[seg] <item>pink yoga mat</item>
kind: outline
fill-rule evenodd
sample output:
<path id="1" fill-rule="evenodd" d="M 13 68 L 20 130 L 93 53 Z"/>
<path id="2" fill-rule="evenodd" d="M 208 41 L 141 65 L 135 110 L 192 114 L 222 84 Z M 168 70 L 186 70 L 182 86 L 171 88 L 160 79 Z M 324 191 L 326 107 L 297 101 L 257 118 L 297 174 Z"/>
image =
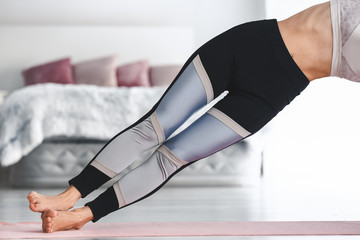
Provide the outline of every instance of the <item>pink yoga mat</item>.
<path id="1" fill-rule="evenodd" d="M 177 236 L 242 236 L 289 235 L 360 235 L 360 221 L 306 221 L 282 222 L 277 222 L 185 222 L 177 223 L 173 222 L 161 223 L 89 223 L 80 230 L 73 230 L 51 233 L 43 233 L 41 230 L 41 222 L 32 222 L 14 223 L 0 222 L 0 239 L 23 238 L 50 238 L 103 237 L 154 237 Z"/>

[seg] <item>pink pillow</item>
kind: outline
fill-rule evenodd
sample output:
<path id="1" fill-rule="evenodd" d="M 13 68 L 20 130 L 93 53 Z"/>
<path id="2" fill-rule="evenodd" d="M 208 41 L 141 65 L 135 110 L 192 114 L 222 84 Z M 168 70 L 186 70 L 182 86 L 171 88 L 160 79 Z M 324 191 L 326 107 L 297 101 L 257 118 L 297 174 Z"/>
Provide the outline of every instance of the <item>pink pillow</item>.
<path id="1" fill-rule="evenodd" d="M 111 56 L 87 61 L 86 61 L 73 65 L 74 79 L 75 84 L 89 84 L 101 86 L 117 86 L 115 71 L 116 67 L 117 56 Z"/>
<path id="2" fill-rule="evenodd" d="M 132 87 L 135 86 L 150 86 L 149 73 L 149 64 L 147 60 L 142 60 L 144 61 L 139 61 L 137 62 L 124 65 L 118 67 L 116 71 L 117 80 L 118 86 Z"/>
<path id="3" fill-rule="evenodd" d="M 24 80 L 26 86 L 34 84 L 45 83 L 49 82 L 58 83 L 64 84 L 73 83 L 71 63 L 69 58 L 63 59 L 47 63 L 35 66 L 25 70 L 22 73 Z"/>
<path id="4" fill-rule="evenodd" d="M 150 82 L 152 86 L 168 86 L 174 80 L 176 76 L 179 72 L 182 66 L 180 65 L 163 65 L 165 66 L 161 66 L 151 67 L 150 72 Z"/>

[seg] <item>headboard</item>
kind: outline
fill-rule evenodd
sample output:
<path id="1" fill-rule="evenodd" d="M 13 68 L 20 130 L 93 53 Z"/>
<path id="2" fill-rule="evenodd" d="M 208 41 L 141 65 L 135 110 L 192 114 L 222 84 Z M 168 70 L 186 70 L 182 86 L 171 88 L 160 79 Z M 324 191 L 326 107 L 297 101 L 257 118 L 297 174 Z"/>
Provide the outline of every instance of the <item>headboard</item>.
<path id="1" fill-rule="evenodd" d="M 71 57 L 73 63 L 94 58 L 117 54 L 119 57 L 119 64 L 145 59 L 149 60 L 151 65 L 174 64 L 180 64 L 186 61 L 194 49 L 194 34 L 192 28 L 182 27 L 161 27 L 147 26 L 137 27 L 115 26 L 36 26 L 0 25 L 0 90 L 12 91 L 23 86 L 23 80 L 21 74 L 22 70 L 35 65 L 65 57 Z"/>

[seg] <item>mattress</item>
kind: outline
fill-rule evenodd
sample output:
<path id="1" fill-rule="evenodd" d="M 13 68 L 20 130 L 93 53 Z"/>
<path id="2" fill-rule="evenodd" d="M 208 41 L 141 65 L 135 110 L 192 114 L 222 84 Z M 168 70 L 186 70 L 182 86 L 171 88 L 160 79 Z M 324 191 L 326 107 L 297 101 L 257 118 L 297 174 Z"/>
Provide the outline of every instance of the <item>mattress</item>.
<path id="1" fill-rule="evenodd" d="M 13 187 L 65 187 L 68 180 L 77 175 L 84 167 L 103 146 L 106 142 L 95 140 L 70 140 L 52 139 L 45 141 L 17 163 L 10 168 L 9 184 Z M 204 186 L 209 185 L 213 186 L 220 185 L 233 186 L 254 184 L 260 179 L 262 164 L 262 149 L 246 141 L 241 141 L 213 155 L 199 161 L 187 167 L 171 179 L 165 186 Z M 139 162 L 130 166 L 125 172 L 136 166 Z"/>

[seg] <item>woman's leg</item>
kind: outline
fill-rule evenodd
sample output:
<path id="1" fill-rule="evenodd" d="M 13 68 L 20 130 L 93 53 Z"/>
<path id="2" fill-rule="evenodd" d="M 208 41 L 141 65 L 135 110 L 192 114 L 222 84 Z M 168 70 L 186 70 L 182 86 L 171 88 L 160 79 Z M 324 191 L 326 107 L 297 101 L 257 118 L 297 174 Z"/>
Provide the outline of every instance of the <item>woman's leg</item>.
<path id="1" fill-rule="evenodd" d="M 176 79 L 160 100 L 149 113 L 132 126 L 120 133 L 110 140 L 84 169 L 79 175 L 69 181 L 70 185 L 69 189 L 57 196 L 50 197 L 39 194 L 35 192 L 31 192 L 28 196 L 30 203 L 30 210 L 40 212 L 48 208 L 52 208 L 58 210 L 68 210 L 73 206 L 80 197 L 84 197 L 124 170 L 145 152 L 152 148 L 158 146 L 165 140 L 193 114 L 223 92 L 225 88 L 221 89 L 217 86 L 216 91 L 213 90 L 212 84 L 203 66 L 199 55 L 195 53 L 190 59 Z M 61 196 L 66 196 L 69 201 L 65 201 Z M 219 85 L 225 85 L 226 81 Z"/>
<path id="2" fill-rule="evenodd" d="M 70 229 L 78 229 L 85 224 L 86 221 L 97 221 L 102 217 L 112 212 L 148 197 L 159 189 L 174 175 L 186 166 L 198 160 L 224 148 L 242 139 L 251 134 L 231 120 L 229 122 L 229 126 L 221 121 L 221 117 L 229 118 L 218 110 L 214 109 L 205 114 L 182 132 L 172 138 L 161 146 L 142 164 L 128 173 L 116 183 L 93 201 L 89 203 L 83 208 L 73 211 L 61 211 L 48 210 L 43 213 L 43 228 L 45 232 L 51 232 Z"/>
<path id="3" fill-rule="evenodd" d="M 106 144 L 80 174 L 69 181 L 71 187 L 74 187 L 83 198 L 91 192 L 99 187 L 126 168 L 144 152 L 151 148 L 159 145 L 166 139 L 190 116 L 195 112 L 225 91 L 228 87 L 231 76 L 231 69 L 233 66 L 233 58 L 229 57 L 233 52 L 233 48 L 228 44 L 233 32 L 237 32 L 238 26 L 227 31 L 212 39 L 197 50 L 188 60 L 176 78 L 159 101 L 147 114 L 134 124 L 118 134 Z M 52 208 L 56 209 L 56 197 L 51 199 L 54 201 L 45 201 L 43 196 L 33 192 L 29 196 L 30 205 L 33 211 L 42 211 L 48 208 Z M 64 208 L 58 210 L 64 210 Z"/>
<path id="4" fill-rule="evenodd" d="M 240 25 L 220 35 L 207 43 L 199 54 L 216 96 L 224 90 L 229 90 L 229 94 L 222 100 L 216 104 L 214 108 L 172 139 L 164 142 L 150 158 L 137 168 L 131 171 L 97 198 L 85 206 L 92 210 L 89 218 L 96 221 L 109 213 L 138 201 L 149 196 L 157 190 L 176 173 L 193 162 L 212 154 L 254 133 L 260 129 L 297 96 L 309 83 L 290 55 L 281 37 L 276 20 L 266 20 Z M 65 228 L 57 222 L 70 216 L 69 214 L 61 214 L 61 218 L 54 219 L 55 229 L 60 230 Z M 193 94 L 197 93 L 192 89 L 188 89 Z"/>
<path id="5" fill-rule="evenodd" d="M 230 93 L 214 107 L 179 134 L 166 141 L 141 165 L 127 174 L 111 187 L 93 201 L 86 205 L 91 208 L 94 217 L 93 222 L 98 220 L 102 217 L 112 212 L 136 202 L 149 196 L 155 192 L 161 187 L 175 174 L 190 164 L 225 148 L 257 131 L 265 125 L 276 113 L 272 108 L 258 100 L 242 95 L 234 95 Z M 250 132 L 239 124 L 240 122 L 245 124 L 253 131 Z M 234 119 L 229 116 L 242 112 L 241 116 L 236 115 Z"/>
<path id="6" fill-rule="evenodd" d="M 89 213 L 86 215 L 78 214 L 84 217 L 77 220 L 80 222 L 73 221 L 74 217 L 74 212 L 59 212 L 49 211 L 45 212 L 45 216 L 48 216 L 45 226 L 50 221 L 53 227 L 50 231 L 63 230 L 69 228 L 69 222 L 73 222 L 73 229 L 84 223 L 85 219 L 90 219 L 95 222 L 110 213 L 139 201 L 151 195 L 161 188 L 170 178 L 190 164 L 206 157 L 249 136 L 254 132 L 250 132 L 239 124 L 239 119 L 233 119 L 229 116 L 239 111 L 243 113 L 241 119 L 251 119 L 249 127 L 257 131 L 271 119 L 275 114 L 272 108 L 260 101 L 250 99 L 246 96 L 235 96 L 230 93 L 213 108 L 202 116 L 187 128 L 172 138 L 166 141 L 143 163 L 138 167 L 129 172 L 111 187 L 93 201 L 85 204 L 91 211 L 85 211 L 83 207 L 80 211 Z M 258 114 L 258 109 L 264 110 L 263 114 Z M 261 119 L 255 119 L 261 115 Z"/>

